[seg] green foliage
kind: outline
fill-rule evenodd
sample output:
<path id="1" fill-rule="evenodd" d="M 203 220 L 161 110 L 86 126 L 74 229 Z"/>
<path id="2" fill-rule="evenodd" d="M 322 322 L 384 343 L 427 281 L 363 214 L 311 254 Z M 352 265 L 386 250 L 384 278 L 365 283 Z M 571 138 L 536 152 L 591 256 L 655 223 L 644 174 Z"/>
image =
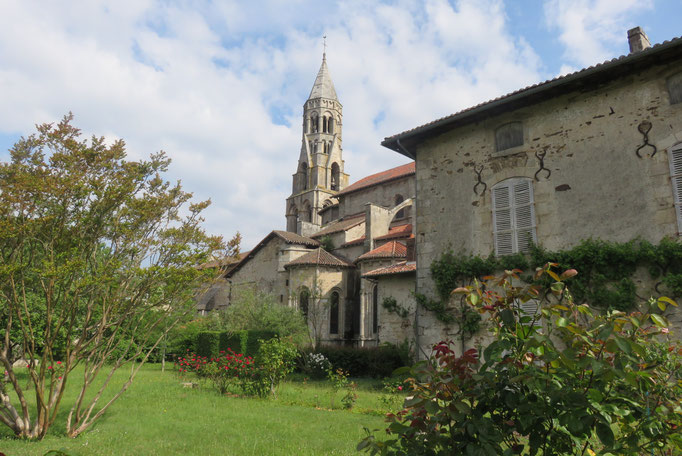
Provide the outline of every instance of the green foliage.
<path id="1" fill-rule="evenodd" d="M 361 348 L 342 346 L 322 346 L 318 348 L 318 352 L 324 355 L 331 363 L 334 369 L 341 369 L 354 377 L 372 377 L 381 378 L 390 376 L 395 369 L 405 366 L 405 360 L 409 358 L 409 353 L 404 352 L 410 348 L 404 345 L 398 346 L 387 344 L 376 347 L 371 347 Z"/>
<path id="2" fill-rule="evenodd" d="M 393 455 L 573 455 L 604 455 L 681 454 L 682 438 L 679 432 L 682 421 L 682 348 L 669 338 L 668 322 L 660 313 L 675 302 L 667 298 L 651 299 L 649 312 L 628 314 L 620 311 L 601 312 L 584 304 L 576 305 L 564 282 L 578 273 L 570 269 L 559 277 L 548 264 L 536 273 L 537 285 L 519 286 L 517 271 L 507 271 L 504 276 L 454 290 L 474 309 L 487 315 L 491 323 L 488 327 L 493 340 L 484 350 L 469 349 L 458 357 L 448 340 L 435 345 L 430 359 L 417 363 L 411 370 L 411 395 L 400 412 L 387 415 L 389 440 L 379 441 L 370 433 L 357 447 L 372 454 Z M 540 315 L 531 316 L 524 314 L 519 303 L 543 297 Z"/>
<path id="3" fill-rule="evenodd" d="M 397 303 L 396 299 L 392 297 L 386 297 L 382 302 L 383 308 L 390 312 L 394 313 L 405 320 L 409 315 L 409 310 Z"/>
<path id="4" fill-rule="evenodd" d="M 277 386 L 288 374 L 292 372 L 295 366 L 295 361 L 298 355 L 295 345 L 291 342 L 277 337 L 267 340 L 261 341 L 256 359 L 256 363 L 262 375 L 261 380 L 261 385 L 268 385 L 270 394 L 275 395 Z M 263 387 L 258 392 L 263 396 Z"/>
<path id="5" fill-rule="evenodd" d="M 569 249 L 558 251 L 548 251 L 537 245 L 532 246 L 530 255 L 517 254 L 499 257 L 491 256 L 485 258 L 446 251 L 429 268 L 441 302 L 421 297 L 424 307 L 434 311 L 440 320 L 449 323 L 446 304 L 453 289 L 499 271 L 516 269 L 531 270 L 550 262 L 559 263 L 563 268 L 580 270 L 580 275 L 571 280 L 571 288 L 576 301 L 592 303 L 604 309 L 614 309 L 626 311 L 635 307 L 637 300 L 636 287 L 633 276 L 638 267 L 644 267 L 653 279 L 658 279 L 668 293 L 675 297 L 682 297 L 682 244 L 676 239 L 664 238 L 657 246 L 643 239 L 620 243 L 589 239 Z"/>
<path id="6" fill-rule="evenodd" d="M 217 331 L 204 331 L 197 334 L 196 345 L 196 354 L 200 356 L 209 358 L 217 356 L 220 350 L 220 337 L 221 333 Z"/>
<path id="7" fill-rule="evenodd" d="M 298 345 L 304 345 L 308 340 L 308 328 L 302 315 L 298 310 L 278 303 L 273 295 L 247 288 L 239 291 L 228 308 L 219 313 L 219 317 L 221 329 L 234 333 L 246 330 L 264 331 L 268 334 L 275 333 L 285 338 L 290 338 Z M 243 349 L 243 353 L 252 353 L 251 348 L 257 344 L 257 339 L 246 343 L 252 345 Z"/>
<path id="8" fill-rule="evenodd" d="M 69 406 L 66 434 L 75 437 L 90 427 L 131 384 L 141 364 L 134 364 L 129 371 L 129 380 L 111 400 L 99 402 L 103 394 L 90 391 L 102 368 L 113 372 L 129 360 L 144 362 L 165 335 L 183 316 L 192 311 L 196 291 L 209 286 L 216 272 L 195 267 L 223 254 L 224 245 L 221 238 L 208 236 L 201 227 L 203 211 L 210 202 L 191 203 L 191 195 L 162 178 L 171 161 L 161 152 L 139 161 L 127 161 L 124 141 L 108 143 L 102 138 L 82 139 L 79 130 L 71 125 L 71 114 L 58 123 L 38 125 L 36 134 L 21 139 L 10 151 L 11 161 L 0 163 L 0 323 L 4 337 L 0 341 L 0 363 L 6 368 L 12 395 L 0 397 L 0 421 L 19 437 L 42 439 L 57 418 L 71 370 L 80 364 L 88 366 L 79 380 L 82 390 Z M 28 367 L 31 372 L 29 385 L 38 402 L 33 410 L 27 405 L 25 388 L 16 379 L 9 354 L 20 348 L 29 359 L 39 359 L 41 363 Z M 65 371 L 60 377 L 50 376 L 45 366 L 52 365 L 62 360 Z"/>
<path id="9" fill-rule="evenodd" d="M 324 250 L 328 252 L 332 252 L 335 248 L 332 238 L 330 235 L 326 235 L 319 239 L 321 246 Z"/>

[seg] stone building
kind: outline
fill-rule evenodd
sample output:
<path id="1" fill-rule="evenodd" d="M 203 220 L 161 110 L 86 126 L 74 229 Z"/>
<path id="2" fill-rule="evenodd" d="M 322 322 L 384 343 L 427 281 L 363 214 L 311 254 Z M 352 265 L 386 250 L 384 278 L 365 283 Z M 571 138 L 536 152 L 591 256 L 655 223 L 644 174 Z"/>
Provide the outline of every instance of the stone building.
<path id="1" fill-rule="evenodd" d="M 286 200 L 286 231 L 273 231 L 237 261 L 223 266 L 225 272 L 219 283 L 199 299 L 198 310 L 201 314 L 226 307 L 239 298 L 240 290 L 249 288 L 273 295 L 276 301 L 299 309 L 306 316 L 313 339 L 322 343 L 352 344 L 362 346 L 388 342 L 398 343 L 411 336 L 410 318 L 403 318 L 395 324 L 395 316 L 381 305 L 384 298 L 407 299 L 414 288 L 415 266 L 408 258 L 408 245 L 412 240 L 413 203 L 415 194 L 414 162 L 366 177 L 349 185 L 349 176 L 345 173 L 342 147 L 343 113 L 324 57 L 309 97 L 303 107 L 302 140 L 292 184 L 292 193 Z M 385 269 L 393 266 L 399 266 L 395 271 Z"/>
<path id="2" fill-rule="evenodd" d="M 447 249 L 484 256 L 527 252 L 530 241 L 554 251 L 572 246 L 587 238 L 624 242 L 638 238 L 657 243 L 664 237 L 677 238 L 682 231 L 682 39 L 678 38 L 652 47 L 640 27 L 629 31 L 630 54 L 520 90 L 385 139 L 381 144 L 416 161 L 416 291 L 434 297 L 435 289 L 428 267 Z M 417 318 L 416 341 L 423 349 L 455 332 L 455 328 L 447 328 L 434 319 L 433 313 L 420 309 Z M 681 331 L 679 314 L 672 319 Z"/>

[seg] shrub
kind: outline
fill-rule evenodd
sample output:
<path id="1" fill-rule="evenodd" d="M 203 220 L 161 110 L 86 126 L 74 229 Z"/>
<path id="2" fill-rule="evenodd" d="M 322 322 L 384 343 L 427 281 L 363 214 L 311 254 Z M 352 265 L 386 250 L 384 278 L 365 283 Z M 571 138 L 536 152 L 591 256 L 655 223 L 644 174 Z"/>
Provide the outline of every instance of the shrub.
<path id="1" fill-rule="evenodd" d="M 261 372 L 261 381 L 269 385 L 269 392 L 274 395 L 276 394 L 275 389 L 286 376 L 293 371 L 295 364 L 295 360 L 298 353 L 293 343 L 289 341 L 275 337 L 268 340 L 262 341 L 259 348 L 257 358 L 257 363 L 258 367 Z M 262 388 L 259 393 L 262 394 Z"/>
<path id="2" fill-rule="evenodd" d="M 300 356 L 301 370 L 302 372 L 312 378 L 320 379 L 325 377 L 327 373 L 332 367 L 332 365 L 328 359 L 321 353 L 307 352 L 303 352 Z"/>
<path id="3" fill-rule="evenodd" d="M 669 298 L 651 299 L 649 312 L 629 314 L 617 311 L 600 314 L 585 304 L 576 305 L 562 281 L 577 274 L 571 269 L 558 277 L 549 263 L 536 274 L 536 280 L 546 275 L 554 279 L 547 291 L 538 286 L 515 286 L 520 270 L 507 271 L 503 277 L 457 289 L 478 312 L 488 315 L 493 342 L 481 352 L 471 348 L 458 357 L 447 340 L 436 345 L 429 360 L 418 363 L 411 369 L 411 397 L 405 401 L 403 411 L 387 415 L 389 439 L 380 443 L 370 433 L 357 447 L 373 454 L 447 455 L 454 454 L 511 455 L 515 454 L 570 455 L 637 455 L 657 451 L 661 454 L 679 454 L 682 449 L 682 437 L 679 432 L 682 421 L 682 349 L 669 339 L 666 319 L 659 312 L 674 304 Z M 524 315 L 520 303 L 543 297 L 540 315 Z"/>
<path id="4" fill-rule="evenodd" d="M 385 344 L 380 346 L 363 348 L 336 346 L 323 346 L 318 348 L 319 353 L 325 356 L 331 363 L 335 369 L 339 368 L 348 372 L 351 377 L 369 377 L 381 378 L 390 376 L 395 369 L 406 365 L 405 361 L 409 361 L 409 355 L 406 356 L 404 352 L 404 346 L 399 347 L 394 345 Z"/>
<path id="5" fill-rule="evenodd" d="M 208 358 L 215 357 L 219 352 L 220 331 L 204 331 L 197 334 L 196 345 L 196 351 L 197 355 Z"/>

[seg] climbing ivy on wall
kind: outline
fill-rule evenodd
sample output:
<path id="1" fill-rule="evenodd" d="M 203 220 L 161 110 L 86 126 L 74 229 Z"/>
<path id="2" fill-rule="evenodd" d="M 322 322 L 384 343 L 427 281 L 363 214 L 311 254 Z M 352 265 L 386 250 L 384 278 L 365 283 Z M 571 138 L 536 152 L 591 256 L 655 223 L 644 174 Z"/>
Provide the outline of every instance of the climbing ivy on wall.
<path id="1" fill-rule="evenodd" d="M 576 300 L 607 309 L 630 310 L 636 305 L 638 299 L 645 299 L 649 296 L 638 297 L 636 284 L 633 278 L 638 268 L 643 267 L 655 283 L 656 292 L 676 297 L 682 297 L 682 244 L 675 239 L 665 238 L 656 245 L 644 240 L 638 239 L 623 243 L 619 243 L 588 239 L 569 249 L 556 251 L 549 251 L 537 245 L 532 246 L 529 255 L 518 254 L 501 257 L 490 256 L 486 258 L 447 251 L 431 264 L 431 272 L 441 303 L 447 303 L 452 289 L 468 284 L 472 279 L 492 274 L 497 271 L 517 268 L 530 273 L 549 262 L 559 263 L 563 269 L 576 269 L 580 273 L 571 279 L 569 285 Z M 523 279 L 531 283 L 531 275 Z"/>

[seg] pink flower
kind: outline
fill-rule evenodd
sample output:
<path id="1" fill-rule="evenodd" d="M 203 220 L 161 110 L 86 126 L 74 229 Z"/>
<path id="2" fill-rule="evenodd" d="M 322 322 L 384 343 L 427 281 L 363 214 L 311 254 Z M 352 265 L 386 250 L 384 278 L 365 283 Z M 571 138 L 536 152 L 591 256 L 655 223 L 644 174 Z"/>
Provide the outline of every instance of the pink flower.
<path id="1" fill-rule="evenodd" d="M 398 388 L 398 391 L 402 391 L 403 387 L 402 389 L 402 386 L 398 386 L 397 390 Z"/>
<path id="2" fill-rule="evenodd" d="M 661 328 L 661 333 L 666 334 L 670 333 L 669 332 L 669 329 L 664 327 L 665 328 Z"/>

